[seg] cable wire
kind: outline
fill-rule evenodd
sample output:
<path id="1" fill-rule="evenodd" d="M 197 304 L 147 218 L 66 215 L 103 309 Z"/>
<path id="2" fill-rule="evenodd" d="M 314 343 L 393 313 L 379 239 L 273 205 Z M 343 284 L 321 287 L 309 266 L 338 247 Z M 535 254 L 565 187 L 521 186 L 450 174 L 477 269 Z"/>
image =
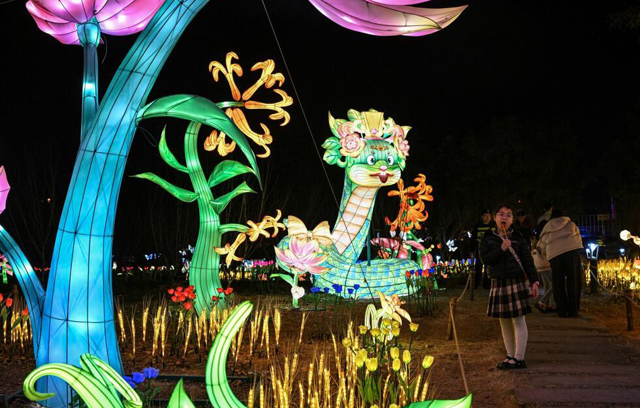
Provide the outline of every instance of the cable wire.
<path id="1" fill-rule="evenodd" d="M 340 209 L 340 204 L 337 198 L 323 160 L 319 150 L 304 108 L 294 80 L 288 65 L 282 48 L 269 13 L 264 0 L 261 0 L 266 15 L 277 45 L 287 73 L 291 81 L 294 93 L 299 103 L 301 111 L 315 150 L 319 159 L 320 159 L 321 165 L 336 205 L 339 211 Z M 373 299 L 373 294 L 370 285 L 363 270 L 362 274 L 364 281 Z M 346 232 L 349 238 L 353 241 L 353 238 L 347 228 Z M 349 264 L 349 268 L 348 272 L 350 272 L 354 264 Z M 362 202 L 364 197 L 360 198 Z M 368 228 L 372 228 L 370 224 Z M 345 221 L 345 227 L 347 226 Z"/>

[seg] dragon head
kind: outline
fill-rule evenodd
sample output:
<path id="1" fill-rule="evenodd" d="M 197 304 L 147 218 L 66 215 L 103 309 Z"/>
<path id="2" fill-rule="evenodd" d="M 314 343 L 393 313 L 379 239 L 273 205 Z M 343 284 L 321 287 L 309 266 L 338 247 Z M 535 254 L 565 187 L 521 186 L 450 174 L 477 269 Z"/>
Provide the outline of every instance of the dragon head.
<path id="1" fill-rule="evenodd" d="M 410 127 L 396 125 L 392 118 L 384 118 L 384 113 L 371 109 L 369 111 L 359 112 L 355 110 L 348 110 L 348 120 L 342 119 L 334 119 L 329 112 L 329 125 L 334 136 L 330 137 L 321 146 L 326 149 L 323 159 L 330 164 L 334 164 L 346 169 L 347 177 L 356 184 L 367 187 L 379 187 L 391 185 L 397 183 L 400 178 L 401 172 L 405 167 L 409 149 L 408 143 L 405 139 Z"/>

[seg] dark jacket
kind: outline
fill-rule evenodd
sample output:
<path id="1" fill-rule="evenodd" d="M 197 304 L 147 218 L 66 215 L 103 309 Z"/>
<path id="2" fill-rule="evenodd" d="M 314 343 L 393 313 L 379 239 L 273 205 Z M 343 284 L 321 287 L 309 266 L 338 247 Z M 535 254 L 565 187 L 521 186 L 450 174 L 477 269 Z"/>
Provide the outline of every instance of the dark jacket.
<path id="1" fill-rule="evenodd" d="M 489 267 L 488 276 L 492 279 L 524 278 L 524 274 L 519 264 L 509 249 L 503 251 L 501 247 L 503 240 L 494 232 L 489 232 L 484 235 L 480 243 L 479 251 L 483 263 Z M 529 251 L 529 246 L 525 239 L 516 231 L 510 231 L 509 236 L 512 246 L 519 258 L 530 282 L 533 283 L 539 281 L 532 257 Z"/>
<path id="2" fill-rule="evenodd" d="M 471 233 L 472 250 L 469 252 L 476 252 L 479 248 L 479 244 L 481 241 L 483 236 L 487 233 L 491 231 L 495 230 L 496 226 L 494 221 L 490 221 L 488 224 L 484 224 L 481 220 L 475 224 Z"/>

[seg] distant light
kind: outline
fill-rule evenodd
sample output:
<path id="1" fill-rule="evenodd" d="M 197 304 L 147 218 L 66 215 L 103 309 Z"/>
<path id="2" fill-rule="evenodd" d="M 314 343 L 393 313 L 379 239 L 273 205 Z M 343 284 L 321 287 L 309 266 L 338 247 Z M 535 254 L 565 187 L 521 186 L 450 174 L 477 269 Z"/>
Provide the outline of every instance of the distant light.
<path id="1" fill-rule="evenodd" d="M 623 255 L 624 257 L 625 252 L 625 248 L 620 248 L 620 252 L 622 256 Z"/>

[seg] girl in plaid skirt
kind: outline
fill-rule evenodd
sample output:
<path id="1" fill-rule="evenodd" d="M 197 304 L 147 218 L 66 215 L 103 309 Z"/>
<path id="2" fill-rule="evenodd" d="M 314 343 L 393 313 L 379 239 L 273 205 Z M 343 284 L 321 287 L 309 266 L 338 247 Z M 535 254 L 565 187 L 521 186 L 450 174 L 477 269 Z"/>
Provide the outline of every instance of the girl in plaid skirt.
<path id="1" fill-rule="evenodd" d="M 488 316 L 498 318 L 500 322 L 507 356 L 497 367 L 501 369 L 526 368 L 526 364 L 524 359 L 528 336 L 525 315 L 532 312 L 528 297 L 537 297 L 539 281 L 527 241 L 517 232 L 512 231 L 511 226 L 513 219 L 513 208 L 507 205 L 500 205 L 493 214 L 498 230 L 485 234 L 479 248 L 481 258 L 484 264 L 489 267 L 488 275 L 491 280 L 491 288 L 489 294 Z"/>

